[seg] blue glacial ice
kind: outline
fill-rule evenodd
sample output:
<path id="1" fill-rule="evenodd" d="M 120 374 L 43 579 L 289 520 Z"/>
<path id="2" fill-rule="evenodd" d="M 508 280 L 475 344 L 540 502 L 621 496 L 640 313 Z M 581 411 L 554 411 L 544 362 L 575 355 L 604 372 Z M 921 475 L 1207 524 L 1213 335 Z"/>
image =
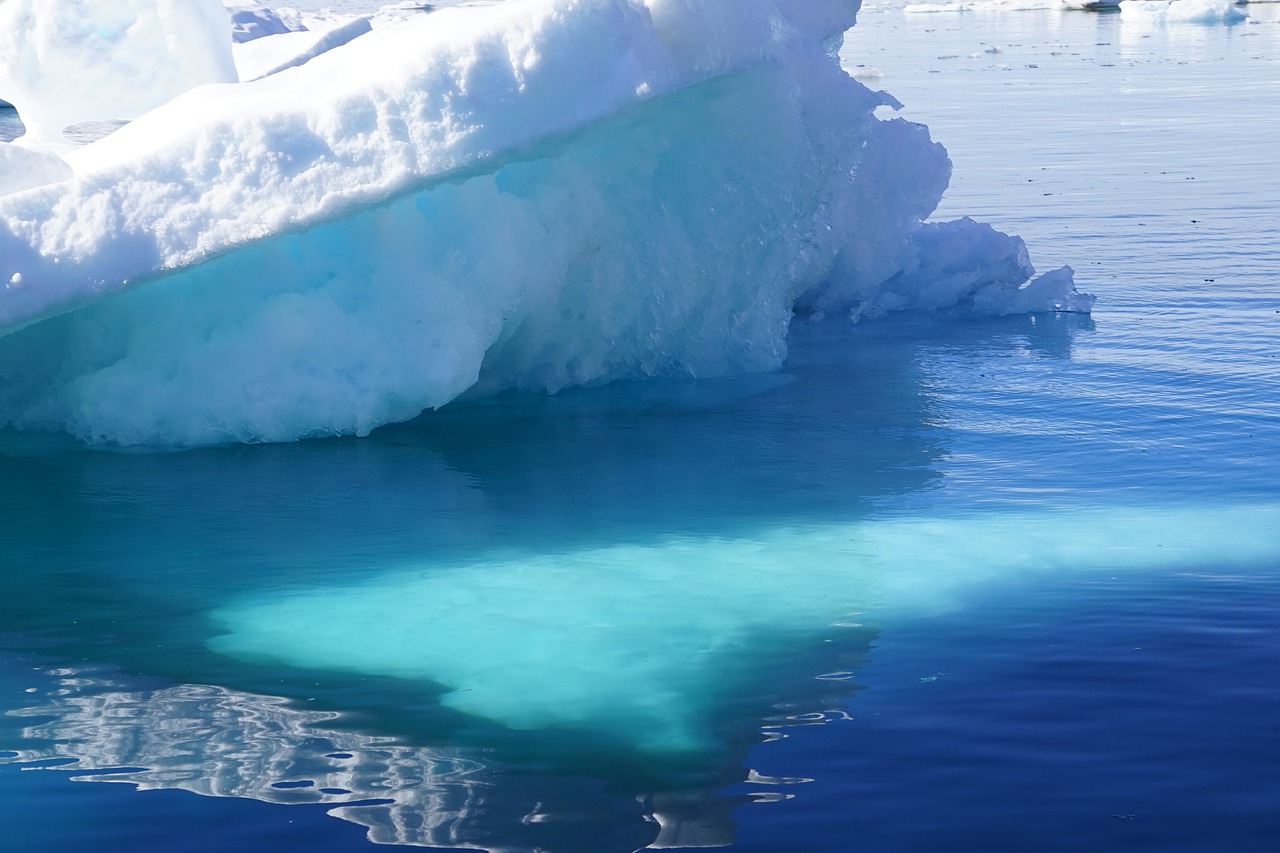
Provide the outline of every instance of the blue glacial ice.
<path id="1" fill-rule="evenodd" d="M 365 433 L 459 398 L 509 388 L 547 390 L 647 376 L 719 376 L 778 368 L 793 314 L 864 317 L 900 309 L 953 309 L 993 313 L 1089 309 L 1066 267 L 1035 280 L 1023 241 L 968 220 L 923 224 L 948 184 L 951 163 L 924 126 L 876 114 L 896 102 L 847 76 L 835 55 L 858 3 L 840 0 L 512 0 L 501 4 L 447 8 L 380 26 L 295 67 L 246 83 L 210 83 L 202 72 L 180 78 L 189 89 L 142 114 L 100 115 L 116 103 L 108 86 L 93 117 L 134 120 L 108 136 L 78 148 L 49 138 L 50 128 L 90 113 L 45 114 L 46 102 L 67 88 L 60 66 L 15 85 L 15 67 L 0 60 L 0 93 L 40 130 L 10 144 L 44 157 L 48 182 L 0 195 L 0 425 L 69 432 L 84 441 L 136 445 L 185 445 Z M 85 49 L 107 72 L 132 65 Z M 120 15 L 133 0 L 94 0 Z"/>

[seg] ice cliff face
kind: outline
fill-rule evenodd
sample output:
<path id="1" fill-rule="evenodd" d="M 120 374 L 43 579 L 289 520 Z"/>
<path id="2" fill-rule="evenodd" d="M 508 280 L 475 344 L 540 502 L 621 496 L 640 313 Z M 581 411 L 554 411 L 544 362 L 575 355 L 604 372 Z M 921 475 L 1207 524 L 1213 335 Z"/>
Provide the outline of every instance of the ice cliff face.
<path id="1" fill-rule="evenodd" d="M 805 0 L 514 0 L 493 6 L 452 8 L 369 32 L 304 64 L 251 83 L 200 86 L 168 101 L 110 136 L 62 155 L 74 176 L 0 197 L 0 424 L 67 431 L 87 441 L 148 445 L 273 440 L 369 431 L 470 393 L 509 387 L 548 389 L 653 374 L 715 375 L 777 368 L 793 311 L 873 314 L 896 308 L 970 306 L 990 312 L 1088 308 L 1063 271 L 1020 291 L 1031 270 L 1022 242 L 966 221 L 920 228 L 947 184 L 950 163 L 924 127 L 874 115 L 891 98 L 867 89 L 841 71 L 834 51 L 857 3 Z M 22 104 L 0 80 L 0 97 Z"/>

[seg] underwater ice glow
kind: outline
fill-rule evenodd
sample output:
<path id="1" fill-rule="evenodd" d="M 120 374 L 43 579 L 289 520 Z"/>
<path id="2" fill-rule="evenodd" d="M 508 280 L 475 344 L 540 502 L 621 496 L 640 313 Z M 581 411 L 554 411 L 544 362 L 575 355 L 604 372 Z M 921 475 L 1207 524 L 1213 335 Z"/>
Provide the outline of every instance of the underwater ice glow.
<path id="1" fill-rule="evenodd" d="M 625 545 L 462 566 L 410 566 L 365 583 L 253 597 L 212 615 L 228 632 L 211 642 L 216 650 L 249 660 L 402 678 L 445 687 L 444 704 L 516 729 L 563 728 L 585 730 L 653 752 L 715 748 L 715 709 L 732 686 L 734 661 L 766 637 L 792 639 L 853 622 L 866 607 L 879 617 L 951 607 L 963 587 L 1018 571 L 1072 568 L 1114 570 L 1212 566 L 1227 542 L 1239 566 L 1280 558 L 1280 505 L 1258 504 L 1191 508 L 1110 506 L 1092 511 L 995 513 L 964 518 L 902 519 L 765 531 L 748 539 L 681 539 L 650 545 Z"/>
<path id="2" fill-rule="evenodd" d="M 869 316 L 901 308 L 966 308 L 986 313 L 1089 309 L 1064 267 L 1023 288 L 1033 271 L 1021 241 L 967 220 L 921 226 L 947 186 L 950 162 L 922 125 L 875 116 L 894 100 L 849 78 L 834 53 L 858 6 L 842 0 L 514 0 L 490 6 L 449 8 L 373 29 L 302 64 L 250 83 L 197 86 L 92 144 L 68 151 L 33 140 L 15 142 L 49 159 L 48 181 L 0 197 L 0 424 L 69 432 L 85 441 L 151 445 L 288 440 L 315 435 L 364 433 L 468 394 L 512 387 L 547 390 L 653 375 L 711 376 L 777 368 L 793 311 Z M 24 91 L 52 94 L 64 88 L 35 74 Z M 1 69 L 0 95 L 23 105 Z M 96 4 L 119 12 L 125 0 Z"/>

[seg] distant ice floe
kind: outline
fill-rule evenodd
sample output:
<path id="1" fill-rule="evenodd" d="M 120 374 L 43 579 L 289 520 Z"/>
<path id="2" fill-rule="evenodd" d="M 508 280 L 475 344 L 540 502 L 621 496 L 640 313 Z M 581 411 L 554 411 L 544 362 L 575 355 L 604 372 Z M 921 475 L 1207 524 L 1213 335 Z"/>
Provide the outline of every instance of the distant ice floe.
<path id="1" fill-rule="evenodd" d="M 1120 4 L 1121 0 L 975 0 L 968 2 L 942 3 L 912 3 L 905 6 L 903 11 L 912 14 L 971 12 L 978 11 L 1022 11 L 1045 10 L 1090 10 L 1114 8 Z"/>
<path id="2" fill-rule="evenodd" d="M 424 11 L 415 3 L 355 23 L 254 15 L 234 23 L 217 0 L 84 0 L 84 17 L 63 20 L 35 0 L 9 0 L 1 8 L 0 95 L 16 105 L 28 134 L 5 148 L 0 200 L 0 425 L 68 431 L 86 441 L 144 445 L 287 440 L 320 435 L 363 433 L 466 395 L 512 387 L 545 391 L 647 375 L 716 376 L 775 369 L 783 362 L 792 313 L 869 317 L 906 308 L 983 312 L 1088 311 L 1093 298 L 1076 292 L 1067 268 L 1036 280 L 1022 241 L 967 220 L 923 226 L 950 180 L 950 162 L 922 125 L 876 115 L 897 102 L 849 77 L 834 55 L 856 8 L 843 0 L 525 0 Z M 63 136 L 66 126 L 111 119 L 130 123 L 78 148 Z M 40 153 L 41 169 L 20 167 L 16 146 Z M 90 97 L 82 80 L 102 81 Z"/>
<path id="3" fill-rule="evenodd" d="M 1188 23 L 1209 24 L 1222 23 L 1231 24 L 1245 21 L 1249 16 L 1232 0 L 1126 0 L 1121 5 L 1121 13 L 1125 21 L 1160 23 Z"/>
<path id="4" fill-rule="evenodd" d="M 1152 21 L 1162 23 L 1234 23 L 1244 21 L 1248 17 L 1235 0 L 1031 0 L 1030 0 L 961 0 L 961 2 L 939 3 L 909 3 L 902 10 L 909 14 L 1051 10 L 1103 10 L 1119 8 L 1126 20 Z"/>

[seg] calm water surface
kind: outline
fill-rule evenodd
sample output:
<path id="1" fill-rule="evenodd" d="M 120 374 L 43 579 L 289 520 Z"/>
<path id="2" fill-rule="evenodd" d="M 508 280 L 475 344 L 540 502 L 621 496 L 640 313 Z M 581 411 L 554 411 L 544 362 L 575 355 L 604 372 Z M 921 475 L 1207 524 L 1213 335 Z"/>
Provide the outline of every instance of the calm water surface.
<path id="1" fill-rule="evenodd" d="M 0 565 L 0 806 L 7 850 L 346 851 L 392 846 L 605 852 L 732 845 L 743 850 L 1272 850 L 1280 825 L 1280 427 L 1280 252 L 1273 235 L 1280 181 L 1270 116 L 1280 115 L 1280 13 L 1251 5 L 1249 25 L 1141 27 L 1114 15 L 1042 12 L 923 15 L 868 9 L 844 50 L 847 65 L 895 95 L 949 147 L 957 174 L 939 217 L 970 215 L 1024 236 L 1043 270 L 1068 262 L 1099 300 L 1094 314 L 976 321 L 921 316 L 797 327 L 784 373 L 722 381 L 646 383 L 458 406 L 363 439 L 141 455 L 82 449 L 52 436 L 0 435 Z"/>

